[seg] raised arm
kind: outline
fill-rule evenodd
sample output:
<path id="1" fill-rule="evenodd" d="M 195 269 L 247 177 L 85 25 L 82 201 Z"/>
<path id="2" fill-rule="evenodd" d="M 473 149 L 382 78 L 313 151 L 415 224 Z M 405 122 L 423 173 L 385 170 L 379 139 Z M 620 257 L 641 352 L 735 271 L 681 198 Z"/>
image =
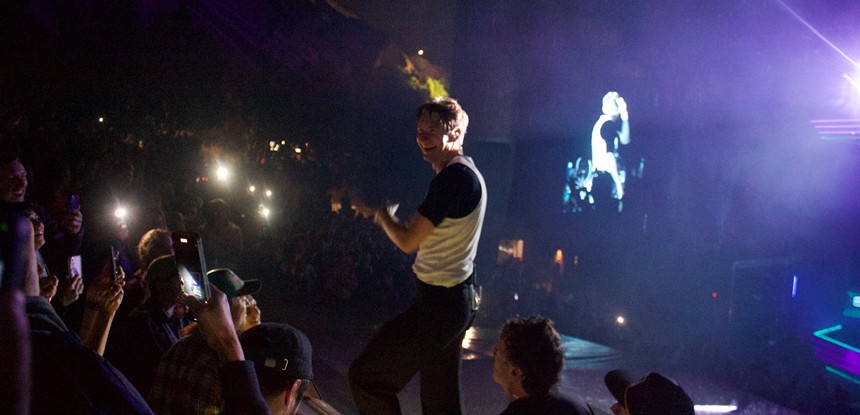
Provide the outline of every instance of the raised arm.
<path id="1" fill-rule="evenodd" d="M 416 211 L 406 224 L 402 222 L 394 215 L 397 205 L 384 208 L 376 209 L 373 215 L 373 221 L 382 228 L 385 233 L 389 238 L 399 249 L 408 254 L 416 252 L 421 242 L 434 231 L 435 227 L 431 221 Z"/>
<path id="2" fill-rule="evenodd" d="M 116 281 L 112 281 L 109 275 L 109 266 L 107 270 L 87 292 L 85 302 L 85 309 L 82 320 L 80 332 L 81 341 L 88 348 L 100 355 L 104 354 L 106 344 L 114 316 L 122 301 L 123 297 L 124 273 L 121 268 Z"/>
<path id="3" fill-rule="evenodd" d="M 399 220 L 395 214 L 399 205 L 395 204 L 389 204 L 380 208 L 373 208 L 366 206 L 360 198 L 353 198 L 351 207 L 354 211 L 366 218 L 371 218 L 375 224 L 381 227 L 384 232 L 395 245 L 404 252 L 408 254 L 416 252 L 420 244 L 426 237 L 432 233 L 435 227 L 431 221 L 419 213 L 415 213 L 408 222 L 404 223 Z"/>
<path id="4" fill-rule="evenodd" d="M 616 101 L 618 107 L 621 126 L 621 129 L 618 135 L 620 143 L 623 145 L 626 145 L 630 143 L 629 121 L 629 116 L 626 102 L 623 97 L 619 97 Z"/>
<path id="5" fill-rule="evenodd" d="M 221 362 L 221 367 L 219 371 L 222 395 L 224 399 L 224 409 L 223 413 L 231 415 L 262 415 L 270 413 L 260 390 L 253 362 L 246 360 L 233 323 L 230 311 L 230 306 L 225 294 L 214 286 L 210 286 L 211 292 L 211 299 L 205 303 L 199 301 L 192 296 L 185 296 L 183 300 L 184 304 L 189 306 L 197 319 L 197 327 L 209 347 L 217 353 Z"/>

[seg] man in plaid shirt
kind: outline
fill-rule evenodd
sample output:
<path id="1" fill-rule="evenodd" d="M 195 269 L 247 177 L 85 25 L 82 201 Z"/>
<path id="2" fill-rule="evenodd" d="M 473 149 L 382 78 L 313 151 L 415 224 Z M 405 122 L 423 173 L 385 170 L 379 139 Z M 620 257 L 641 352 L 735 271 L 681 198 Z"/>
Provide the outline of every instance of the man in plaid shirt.
<path id="1" fill-rule="evenodd" d="M 221 365 L 217 353 L 209 347 L 201 335 L 195 333 L 185 337 L 171 347 L 161 360 L 158 367 L 154 384 L 148 400 L 154 411 L 159 414 L 219 414 L 223 403 L 218 369 Z M 260 324 L 260 311 L 251 295 L 259 291 L 261 285 L 259 280 L 242 280 L 228 269 L 211 270 L 207 274 L 211 285 L 215 286 L 224 293 L 229 301 L 234 325 L 238 334 Z"/>

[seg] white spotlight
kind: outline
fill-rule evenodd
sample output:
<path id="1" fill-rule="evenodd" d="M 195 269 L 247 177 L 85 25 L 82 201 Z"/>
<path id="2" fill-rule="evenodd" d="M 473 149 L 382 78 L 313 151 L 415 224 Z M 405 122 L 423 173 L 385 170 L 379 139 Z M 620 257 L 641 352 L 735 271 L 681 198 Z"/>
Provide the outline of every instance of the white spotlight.
<path id="1" fill-rule="evenodd" d="M 229 177 L 230 173 L 228 169 L 227 168 L 223 166 L 219 166 L 216 172 L 216 176 L 219 181 L 226 181 Z"/>
<path id="2" fill-rule="evenodd" d="M 127 209 L 123 207 L 119 207 L 114 211 L 114 216 L 118 219 L 123 221 L 126 217 L 128 213 Z"/>
<path id="3" fill-rule="evenodd" d="M 258 211 L 263 218 L 268 219 L 270 215 L 271 212 L 269 208 L 261 204 L 258 208 Z"/>

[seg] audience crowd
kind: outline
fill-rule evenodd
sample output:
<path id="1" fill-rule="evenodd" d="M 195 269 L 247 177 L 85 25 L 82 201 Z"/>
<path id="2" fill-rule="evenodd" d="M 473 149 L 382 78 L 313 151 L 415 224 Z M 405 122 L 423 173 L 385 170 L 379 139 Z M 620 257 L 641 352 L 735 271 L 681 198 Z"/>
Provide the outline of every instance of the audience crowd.
<path id="1" fill-rule="evenodd" d="M 4 206 L 3 326 L 7 333 L 21 333 L 18 344 L 3 343 L 3 367 L 25 367 L 27 359 L 14 358 L 31 353 L 29 374 L 14 385 L 2 384 L 2 413 L 141 413 L 146 414 L 295 413 L 304 396 L 315 397 L 310 340 L 298 330 L 284 323 L 264 323 L 254 297 L 267 282 L 285 289 L 284 300 L 356 302 L 399 308 L 412 295 L 411 259 L 393 246 L 367 219 L 353 213 L 341 184 L 324 181 L 326 168 L 305 143 L 302 152 L 277 152 L 248 132 L 244 148 L 232 153 L 199 139 L 195 132 L 168 122 L 151 122 L 123 131 L 98 125 L 81 126 L 73 134 L 32 126 L 23 118 L 19 126 L 6 131 L 0 151 L 0 200 Z M 550 319 L 513 319 L 504 326 L 495 349 L 493 376 L 510 402 L 504 414 L 577 414 L 594 413 L 581 399 L 561 396 L 554 391 L 565 362 L 559 336 Z M 653 372 L 635 383 L 622 371 L 607 373 L 606 385 L 618 402 L 611 409 L 616 414 L 693 414 L 692 400 L 676 382 Z M 207 304 L 181 294 L 171 236 L 172 231 L 192 231 L 201 234 L 214 295 Z M 209 171 L 229 154 L 245 172 L 227 189 Z M 290 178 L 292 196 L 260 194 L 267 189 L 287 189 L 286 171 L 308 178 L 304 184 Z M 70 266 L 70 258 L 81 258 L 82 273 Z M 13 273 L 21 272 L 16 285 Z"/>

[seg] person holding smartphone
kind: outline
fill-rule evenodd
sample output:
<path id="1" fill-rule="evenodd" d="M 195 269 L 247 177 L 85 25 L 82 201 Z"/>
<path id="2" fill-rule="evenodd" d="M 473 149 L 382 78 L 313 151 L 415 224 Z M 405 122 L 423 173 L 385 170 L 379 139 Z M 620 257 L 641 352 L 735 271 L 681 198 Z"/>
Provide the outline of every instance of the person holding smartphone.
<path id="1" fill-rule="evenodd" d="M 69 257 L 80 254 L 81 247 L 84 235 L 80 196 L 73 194 L 65 184 L 52 182 L 48 182 L 48 191 L 45 205 L 35 204 L 34 208 L 44 226 L 43 234 L 45 241 L 44 247 L 40 251 L 49 269 L 60 270 L 65 269 Z M 0 203 L 18 203 L 25 202 L 29 184 L 28 172 L 21 160 L 21 155 L 17 148 L 11 147 L 0 148 Z"/>
<path id="2" fill-rule="evenodd" d="M 159 361 L 169 348 L 181 339 L 180 331 L 190 324 L 190 319 L 183 313 L 184 307 L 179 303 L 182 292 L 179 271 L 175 257 L 168 255 L 164 255 L 152 261 L 144 277 L 147 282 L 145 298 L 142 303 L 129 314 L 122 324 L 116 327 L 117 333 L 108 339 L 106 355 L 128 378 L 144 396 L 148 395 L 152 386 Z"/>
<path id="3" fill-rule="evenodd" d="M 44 225 L 39 215 L 36 211 L 35 205 L 31 203 L 24 203 L 22 206 L 22 212 L 30 221 L 34 229 L 33 236 L 33 244 L 35 252 L 35 257 L 37 265 L 36 269 L 39 276 L 40 295 L 46 298 L 50 301 L 54 301 L 55 308 L 61 310 L 78 300 L 84 289 L 81 274 L 74 275 L 70 270 L 69 277 L 65 279 L 63 284 L 59 284 L 59 279 L 55 274 L 51 273 L 41 254 L 40 249 L 45 245 L 44 230 Z"/>

